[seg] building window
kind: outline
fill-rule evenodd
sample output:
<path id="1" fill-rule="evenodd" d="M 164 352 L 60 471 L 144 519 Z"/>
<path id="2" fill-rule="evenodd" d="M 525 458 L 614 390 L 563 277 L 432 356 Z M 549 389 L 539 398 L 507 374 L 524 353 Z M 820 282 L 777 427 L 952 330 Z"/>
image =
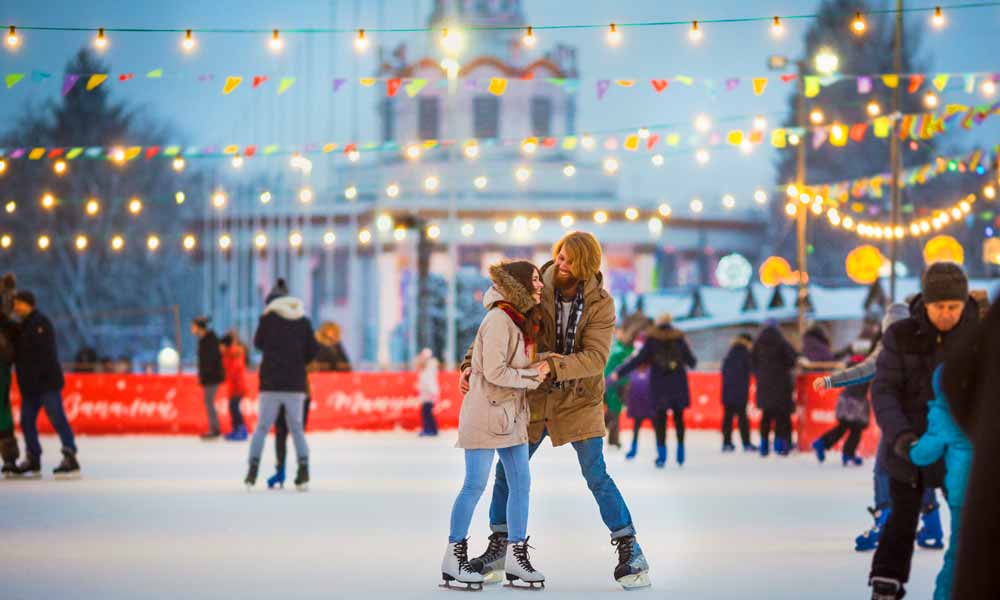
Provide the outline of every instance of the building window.
<path id="1" fill-rule="evenodd" d="M 418 131 L 419 139 L 425 140 L 430 139 L 438 139 L 440 122 L 439 115 L 439 99 L 435 97 L 419 98 L 418 109 Z"/>
<path id="2" fill-rule="evenodd" d="M 492 96 L 478 96 L 473 99 L 473 122 L 474 137 L 479 138 L 497 138 L 499 135 L 499 113 L 500 103 L 499 98 Z"/>
<path id="3" fill-rule="evenodd" d="M 385 99 L 381 102 L 380 109 L 380 114 L 382 137 L 382 142 L 387 142 L 395 140 L 395 115 L 393 102 L 389 99 Z"/>
<path id="4" fill-rule="evenodd" d="M 531 101 L 531 132 L 533 136 L 540 137 L 547 137 L 551 135 L 552 100 L 546 97 L 533 97 Z"/>

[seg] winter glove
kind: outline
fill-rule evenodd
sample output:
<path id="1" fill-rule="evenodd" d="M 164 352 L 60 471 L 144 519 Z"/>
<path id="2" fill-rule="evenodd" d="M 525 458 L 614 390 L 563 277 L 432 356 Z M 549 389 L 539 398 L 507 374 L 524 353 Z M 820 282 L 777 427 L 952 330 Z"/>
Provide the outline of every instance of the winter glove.
<path id="1" fill-rule="evenodd" d="M 906 431 L 897 437 L 893 445 L 894 453 L 908 462 L 910 462 L 910 447 L 919 440 L 918 436 L 911 431 Z"/>

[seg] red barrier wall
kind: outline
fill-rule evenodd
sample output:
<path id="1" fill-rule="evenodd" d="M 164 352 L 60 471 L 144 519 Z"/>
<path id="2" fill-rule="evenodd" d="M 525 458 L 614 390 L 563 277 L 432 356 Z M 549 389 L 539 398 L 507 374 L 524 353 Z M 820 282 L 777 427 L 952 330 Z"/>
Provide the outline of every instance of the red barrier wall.
<path id="1" fill-rule="evenodd" d="M 207 431 L 207 422 L 200 388 L 194 375 L 169 376 L 151 375 L 67 374 L 63 395 L 67 414 L 75 432 L 86 434 L 125 434 L 129 433 L 194 434 Z M 419 399 L 416 392 L 416 376 L 412 373 L 360 373 L 319 373 L 310 375 L 312 402 L 309 425 L 311 431 L 417 429 L 420 425 Z M 812 381 L 819 375 L 802 375 L 798 381 L 798 413 L 795 419 L 800 449 L 807 450 L 813 440 L 835 424 L 836 391 L 812 392 Z M 723 413 L 721 403 L 721 376 L 717 373 L 690 373 L 692 406 L 685 416 L 690 429 L 719 429 Z M 456 373 L 441 373 L 440 378 L 442 397 L 435 408 L 440 428 L 447 429 L 457 427 L 460 400 Z M 242 410 L 251 428 L 257 421 L 257 376 L 251 373 L 248 378 L 250 396 L 243 399 Z M 224 433 L 230 429 L 226 387 L 221 386 L 215 402 Z M 869 456 L 874 453 L 878 438 L 877 427 L 866 429 L 860 452 Z M 750 421 L 756 428 L 760 413 L 753 404 L 756 389 L 751 385 Z M 15 386 L 13 397 L 15 421 L 19 421 L 19 394 Z M 39 420 L 39 428 L 45 432 L 53 431 L 43 412 Z M 622 430 L 630 429 L 633 423 L 622 413 Z"/>

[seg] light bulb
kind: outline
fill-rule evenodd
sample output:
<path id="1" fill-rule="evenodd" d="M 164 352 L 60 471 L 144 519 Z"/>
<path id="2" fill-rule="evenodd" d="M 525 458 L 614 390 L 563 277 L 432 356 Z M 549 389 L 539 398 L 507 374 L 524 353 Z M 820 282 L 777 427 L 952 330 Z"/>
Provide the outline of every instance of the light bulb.
<path id="1" fill-rule="evenodd" d="M 474 142 L 469 142 L 463 147 L 463 152 L 467 159 L 473 160 L 479 157 L 480 153 L 480 149 L 478 143 Z"/>
<path id="2" fill-rule="evenodd" d="M 603 168 L 606 174 L 612 175 L 616 173 L 620 167 L 620 163 L 615 157 L 609 157 L 604 160 L 603 164 Z"/>
<path id="3" fill-rule="evenodd" d="M 939 99 L 937 95 L 932 92 L 927 92 L 924 97 L 924 103 L 926 107 L 931 109 L 936 108 L 939 104 Z"/>
<path id="4" fill-rule="evenodd" d="M 946 23 L 946 20 L 943 14 L 942 9 L 940 6 L 935 7 L 933 16 L 931 18 L 931 23 L 934 27 L 939 29 L 944 27 Z"/>
<path id="5" fill-rule="evenodd" d="M 186 165 L 184 158 L 180 157 L 175 157 L 172 162 L 172 168 L 177 172 L 183 171 Z"/>
<path id="6" fill-rule="evenodd" d="M 406 147 L 405 153 L 406 157 L 411 160 L 415 160 L 419 158 L 421 154 L 421 149 L 419 145 L 416 144 L 412 144 Z"/>
<path id="7" fill-rule="evenodd" d="M 725 194 L 722 199 L 722 204 L 725 209 L 728 210 L 735 208 L 736 204 L 736 198 L 731 194 Z"/>
<path id="8" fill-rule="evenodd" d="M 359 151 L 355 150 L 351 150 L 347 153 L 347 157 L 350 162 L 355 163 L 359 161 L 361 156 Z"/>
<path id="9" fill-rule="evenodd" d="M 41 203 L 42 207 L 46 210 L 50 210 L 53 209 L 56 203 L 55 197 L 51 193 L 47 193 L 42 196 Z"/>
<path id="10" fill-rule="evenodd" d="M 100 211 L 100 203 L 95 199 L 91 199 L 86 202 L 85 207 L 85 211 L 88 216 L 93 216 L 97 215 Z"/>
<path id="11" fill-rule="evenodd" d="M 790 202 L 785 204 L 785 210 L 786 214 L 790 217 L 797 215 L 797 207 L 794 203 Z"/>
<path id="12" fill-rule="evenodd" d="M 433 225 L 428 226 L 426 230 L 427 237 L 432 240 L 435 240 L 439 238 L 441 234 L 441 230 L 439 226 L 431 224 Z"/>
<path id="13" fill-rule="evenodd" d="M 494 225 L 494 231 L 498 234 L 502 235 L 502 234 L 506 233 L 507 229 L 508 229 L 508 225 L 506 221 L 496 221 Z"/>
<path id="14" fill-rule="evenodd" d="M 116 252 L 120 251 L 124 248 L 125 242 L 123 237 L 119 235 L 116 235 L 112 237 L 110 244 L 111 244 L 111 249 Z"/>
<path id="15" fill-rule="evenodd" d="M 569 214 L 565 214 L 561 216 L 560 221 L 561 226 L 565 228 L 569 228 L 573 226 L 575 220 L 573 216 Z"/>
<path id="16" fill-rule="evenodd" d="M 606 38 L 609 45 L 613 46 L 617 46 L 621 43 L 622 39 L 622 34 L 618 29 L 615 23 L 611 23 Z"/>
<path id="17" fill-rule="evenodd" d="M 226 206 L 227 199 L 226 194 L 220 191 L 213 194 L 212 199 L 212 205 L 217 209 L 221 209 Z"/>
<path id="18" fill-rule="evenodd" d="M 532 48 L 537 44 L 537 40 L 533 32 L 533 27 L 529 26 L 526 31 L 526 32 L 522 38 L 522 43 L 525 47 Z"/>
<path id="19" fill-rule="evenodd" d="M 16 26 L 10 25 L 8 34 L 6 38 L 6 44 L 8 48 L 13 49 L 17 48 L 20 44 L 20 39 L 16 31 Z"/>
<path id="20" fill-rule="evenodd" d="M 830 48 L 822 48 L 817 54 L 814 61 L 816 70 L 823 75 L 831 75 L 839 68 L 839 58 Z"/>
<path id="21" fill-rule="evenodd" d="M 358 234 L 358 240 L 362 245 L 366 245 L 371 242 L 372 237 L 372 233 L 367 229 L 362 229 Z"/>
<path id="22" fill-rule="evenodd" d="M 662 233 L 663 227 L 663 223 L 661 219 L 657 217 L 652 217 L 647 221 L 647 226 L 651 235 L 658 236 Z"/>
<path id="23" fill-rule="evenodd" d="M 48 249 L 51 244 L 51 240 L 48 235 L 42 234 L 37 239 L 37 244 L 39 249 L 44 251 Z"/>
<path id="24" fill-rule="evenodd" d="M 636 221 L 639 217 L 639 210 L 634 207 L 630 207 L 625 210 L 625 215 L 626 219 L 630 221 Z"/>
<path id="25" fill-rule="evenodd" d="M 111 159 L 115 162 L 119 164 L 123 163 L 126 158 L 125 150 L 119 147 L 115 147 L 110 154 Z"/>
<path id="26" fill-rule="evenodd" d="M 712 125 L 711 119 L 705 114 L 700 114 L 695 117 L 694 123 L 695 129 L 699 132 L 703 133 L 707 132 L 711 129 Z"/>
<path id="27" fill-rule="evenodd" d="M 575 166 L 571 164 L 568 164 L 564 166 L 562 171 L 565 177 L 573 177 L 576 173 L 577 170 Z"/>
<path id="28" fill-rule="evenodd" d="M 89 242 L 86 236 L 81 234 L 76 237 L 74 241 L 74 245 L 77 251 L 82 251 L 86 250 Z"/>
<path id="29" fill-rule="evenodd" d="M 599 210 L 594 213 L 593 218 L 594 222 L 598 224 L 605 224 L 608 220 L 608 213 L 602 210 Z"/>
<path id="30" fill-rule="evenodd" d="M 393 232 L 393 238 L 397 241 L 401 242 L 405 240 L 407 234 L 407 230 L 403 227 L 400 226 L 395 228 Z"/>
<path id="31" fill-rule="evenodd" d="M 669 217 L 672 213 L 672 209 L 670 205 L 666 203 L 662 203 L 658 208 L 658 212 L 663 218 Z"/>
<path id="32" fill-rule="evenodd" d="M 701 165 L 707 164 L 710 160 L 710 154 L 707 150 L 703 149 L 696 150 L 695 158 L 697 163 Z"/>
<path id="33" fill-rule="evenodd" d="M 313 193 L 311 189 L 307 187 L 303 187 L 299 192 L 299 200 L 302 204 L 306 204 L 310 203 L 313 199 Z"/>
<path id="34" fill-rule="evenodd" d="M 2 159 L 0 159 L 0 174 L 1 176 L 5 172 L 7 168 L 7 164 L 6 160 Z"/>
<path id="35" fill-rule="evenodd" d="M 515 176 L 518 182 L 524 183 L 530 178 L 532 173 L 530 169 L 522 166 L 516 169 Z"/>
<path id="36" fill-rule="evenodd" d="M 983 189 L 983 193 L 984 197 L 988 200 L 992 200 L 996 198 L 997 192 L 996 187 L 992 184 L 987 184 Z"/>
<path id="37" fill-rule="evenodd" d="M 851 26 L 852 30 L 856 35 L 860 35 L 864 33 L 867 27 L 867 25 L 861 12 L 859 10 L 856 14 Z"/>
<path id="38" fill-rule="evenodd" d="M 289 245 L 293 248 L 298 248 L 302 246 L 303 240 L 303 235 L 297 231 L 292 231 L 289 236 Z"/>
<path id="39" fill-rule="evenodd" d="M 822 124 L 825 120 L 825 116 L 822 110 L 818 108 L 814 108 L 810 113 L 809 118 L 814 125 L 818 125 Z"/>
<path id="40" fill-rule="evenodd" d="M 243 157 L 238 154 L 232 158 L 231 162 L 233 169 L 239 169 L 243 167 L 244 161 Z"/>
<path id="41" fill-rule="evenodd" d="M 704 205 L 702 200 L 698 198 L 693 198 L 689 204 L 689 208 L 692 212 L 696 214 L 700 214 L 704 210 Z"/>
<path id="42" fill-rule="evenodd" d="M 63 175 L 67 172 L 68 168 L 67 163 L 63 160 L 57 160 L 53 165 L 53 171 L 58 175 Z"/>
<path id="43" fill-rule="evenodd" d="M 12 244 L 12 238 L 9 234 L 5 234 L 0 237 L 0 246 L 4 249 L 9 248 Z"/>
<path id="44" fill-rule="evenodd" d="M 528 220 L 528 229 L 531 231 L 538 231 L 541 227 L 541 221 L 538 217 L 533 217 Z"/>
<path id="45" fill-rule="evenodd" d="M 400 192 L 400 188 L 398 184 L 392 183 L 387 186 L 385 191 L 388 198 L 397 198 Z"/>
<path id="46" fill-rule="evenodd" d="M 223 250 L 227 250 L 231 247 L 232 243 L 232 237 L 228 234 L 222 234 L 219 238 L 218 243 L 219 247 Z"/>
<path id="47" fill-rule="evenodd" d="M 336 241 L 336 234 L 332 231 L 325 231 L 323 238 L 323 242 L 328 248 L 334 245 Z"/>
<path id="48" fill-rule="evenodd" d="M 259 199 L 262 204 L 266 204 L 270 203 L 273 197 L 270 191 L 265 191 L 260 194 Z"/>
<path id="49" fill-rule="evenodd" d="M 358 190 L 356 186 L 352 185 L 345 188 L 344 195 L 347 200 L 355 200 L 358 195 Z"/>
<path id="50" fill-rule="evenodd" d="M 5 212 L 9 214 L 13 214 L 16 210 L 16 206 L 17 206 L 15 201 L 11 200 L 12 201 L 8 201 L 5 205 Z"/>
<path id="51" fill-rule="evenodd" d="M 190 234 L 186 234 L 182 239 L 182 246 L 184 250 L 189 251 L 193 250 L 197 244 L 197 240 L 195 236 Z"/>
<path id="52" fill-rule="evenodd" d="M 982 83 L 981 88 L 981 93 L 986 97 L 993 97 L 997 92 L 997 86 L 994 80 L 988 79 Z"/>
<path id="53" fill-rule="evenodd" d="M 637 133 L 639 137 L 640 138 L 645 140 L 649 138 L 651 134 L 649 129 L 645 127 L 640 127 Z"/>
<path id="54" fill-rule="evenodd" d="M 757 131 L 762 131 L 766 130 L 767 126 L 767 121 L 765 117 L 761 116 L 757 116 L 753 119 L 753 123 L 752 128 Z"/>
<path id="55" fill-rule="evenodd" d="M 878 116 L 881 112 L 881 107 L 877 101 L 871 100 L 867 105 L 867 112 L 869 116 L 874 117 Z"/>
<path id="56" fill-rule="evenodd" d="M 175 202 L 179 205 L 184 203 L 186 199 L 186 194 L 182 191 L 177 191 L 175 194 Z"/>
<path id="57" fill-rule="evenodd" d="M 283 41 L 281 37 L 278 29 L 274 29 L 271 37 L 269 41 L 269 46 L 272 51 L 277 52 L 281 51 L 283 48 Z"/>
<path id="58" fill-rule="evenodd" d="M 651 162 L 653 166 L 658 167 L 662 166 L 665 161 L 663 154 L 656 154 L 651 157 Z"/>
<path id="59" fill-rule="evenodd" d="M 697 20 L 692 22 L 692 26 L 689 32 L 688 36 L 690 40 L 695 43 L 700 42 L 703 38 L 703 34 L 701 29 Z"/>
<path id="60" fill-rule="evenodd" d="M 386 213 L 382 213 L 377 217 L 376 222 L 376 228 L 381 232 L 386 232 L 392 229 L 393 223 L 392 216 Z"/>
<path id="61" fill-rule="evenodd" d="M 527 139 L 521 143 L 521 148 L 524 153 L 530 155 L 535 153 L 538 147 L 537 142 L 532 139 Z"/>
<path id="62" fill-rule="evenodd" d="M 143 207 L 143 202 L 138 198 L 133 198 L 129 201 L 128 208 L 129 212 L 134 215 L 138 215 L 142 211 Z"/>
<path id="63" fill-rule="evenodd" d="M 465 237 L 471 237 L 475 232 L 475 228 L 473 224 L 469 223 L 466 223 L 461 226 L 461 234 Z"/>
<path id="64" fill-rule="evenodd" d="M 149 251 L 153 252 L 157 251 L 160 246 L 160 238 L 154 234 L 150 234 L 147 238 L 146 244 Z"/>
<path id="65" fill-rule="evenodd" d="M 440 179 L 434 175 L 426 177 L 423 183 L 424 189 L 428 192 L 432 192 L 436 191 L 439 187 L 440 183 Z"/>
<path id="66" fill-rule="evenodd" d="M 779 16 L 775 16 L 772 23 L 771 28 L 771 35 L 776 38 L 779 38 L 783 36 L 785 31 L 782 23 Z"/>
<path id="67" fill-rule="evenodd" d="M 585 134 L 581 139 L 581 146 L 587 151 L 591 151 L 596 147 L 596 142 L 593 136 L 589 134 Z"/>
<path id="68" fill-rule="evenodd" d="M 762 189 L 756 189 L 753 196 L 755 202 L 759 205 L 766 205 L 768 198 L 767 192 Z"/>
<path id="69" fill-rule="evenodd" d="M 255 234 L 253 242 L 255 247 L 259 249 L 263 249 L 267 246 L 268 240 L 267 236 L 264 232 L 260 232 Z"/>
<path id="70" fill-rule="evenodd" d="M 464 44 L 464 36 L 461 31 L 447 28 L 443 28 L 440 43 L 442 49 L 449 55 L 457 55 L 462 51 Z"/>
<path id="71" fill-rule="evenodd" d="M 193 37 L 192 29 L 186 30 L 185 35 L 181 43 L 182 49 L 187 52 L 191 52 L 195 47 L 196 43 Z"/>
<path id="72" fill-rule="evenodd" d="M 102 51 L 106 49 L 108 45 L 108 40 L 105 34 L 104 28 L 99 28 L 97 35 L 94 39 L 93 44 L 97 50 Z"/>
<path id="73" fill-rule="evenodd" d="M 366 51 L 369 45 L 369 42 L 364 29 L 359 29 L 357 36 L 354 41 L 354 47 L 357 52 L 362 52 Z"/>
<path id="74" fill-rule="evenodd" d="M 479 176 L 474 179 L 473 183 L 477 190 L 482 190 L 486 188 L 488 184 L 488 179 L 484 176 Z"/>

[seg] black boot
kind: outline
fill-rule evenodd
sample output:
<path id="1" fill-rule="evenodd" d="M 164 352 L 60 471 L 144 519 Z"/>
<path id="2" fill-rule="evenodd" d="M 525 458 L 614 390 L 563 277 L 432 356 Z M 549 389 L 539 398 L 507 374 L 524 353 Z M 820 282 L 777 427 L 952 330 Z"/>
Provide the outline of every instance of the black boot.
<path id="1" fill-rule="evenodd" d="M 298 491 L 308 491 L 309 475 L 308 458 L 303 458 L 298 460 L 298 469 L 294 483 Z"/>
<path id="2" fill-rule="evenodd" d="M 244 482 L 247 488 L 250 489 L 255 485 L 258 474 L 260 460 L 257 458 L 251 458 L 249 461 L 249 467 Z"/>
<path id="3" fill-rule="evenodd" d="M 79 478 L 80 474 L 80 466 L 76 458 L 74 451 L 67 449 L 62 450 L 63 457 L 62 461 L 53 471 L 53 475 L 58 479 L 68 479 Z"/>
<path id="4" fill-rule="evenodd" d="M 34 479 L 41 479 L 41 470 L 39 457 L 26 454 L 25 459 L 15 466 L 13 473 L 15 477 Z"/>
<path id="5" fill-rule="evenodd" d="M 489 537 L 488 547 L 483 554 L 469 561 L 470 568 L 475 572 L 486 575 L 493 571 L 504 571 L 508 541 L 508 536 L 507 532 L 494 532 Z"/>
<path id="6" fill-rule="evenodd" d="M 902 585 L 898 580 L 880 577 L 873 577 L 870 583 L 872 590 L 872 600 L 899 600 L 905 596 L 905 590 Z"/>
<path id="7" fill-rule="evenodd" d="M 3 477 L 10 477 L 14 476 L 17 467 L 16 463 L 19 456 L 19 449 L 16 439 L 12 433 L 5 433 L 0 439 L 0 457 L 3 461 L 2 472 Z"/>

